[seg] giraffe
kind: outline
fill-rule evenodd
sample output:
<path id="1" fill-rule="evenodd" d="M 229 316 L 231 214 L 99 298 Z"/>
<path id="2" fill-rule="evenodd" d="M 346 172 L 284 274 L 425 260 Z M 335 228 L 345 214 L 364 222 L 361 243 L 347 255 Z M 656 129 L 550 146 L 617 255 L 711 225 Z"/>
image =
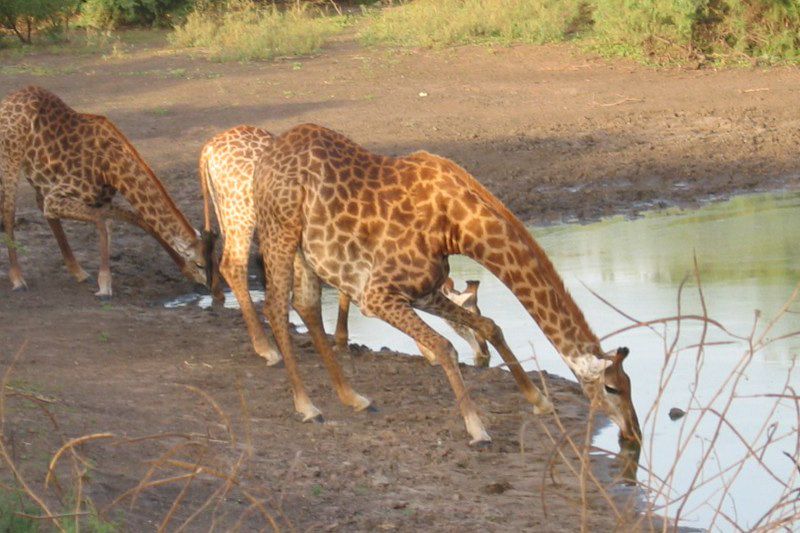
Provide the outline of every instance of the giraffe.
<path id="1" fill-rule="evenodd" d="M 201 242 L 195 229 L 191 226 L 155 175 L 123 134 L 106 117 L 75 112 L 54 94 L 40 87 L 30 86 L 9 94 L 0 103 L 0 204 L 10 263 L 9 275 L 13 290 L 25 290 L 27 286 L 19 264 L 14 234 L 15 206 L 18 180 L 23 174 L 35 190 L 37 202 L 54 235 L 68 270 L 78 282 L 85 282 L 89 276 L 74 257 L 61 224 L 61 219 L 71 219 L 95 223 L 100 242 L 100 266 L 96 296 L 105 300 L 112 296 L 110 264 L 110 220 L 120 220 L 139 226 L 150 234 L 161 244 L 190 280 L 205 285 L 207 277 Z M 130 204 L 132 208 L 111 204 L 117 190 Z"/>
<path id="2" fill-rule="evenodd" d="M 422 151 L 396 158 L 373 154 L 339 133 L 311 123 L 294 127 L 276 138 L 257 164 L 253 180 L 258 230 L 270 297 L 269 318 L 291 382 L 295 408 L 307 420 L 319 420 L 322 415 L 309 398 L 297 369 L 288 326 L 289 298 L 308 328 L 317 351 L 321 354 L 341 402 L 358 410 L 370 409 L 372 402 L 351 388 L 325 339 L 320 316 L 320 279 L 348 294 L 365 315 L 378 317 L 407 334 L 435 354 L 453 390 L 473 445 L 488 445 L 491 440 L 466 389 L 452 344 L 422 321 L 413 309 L 420 309 L 478 330 L 500 353 L 535 414 L 551 413 L 554 407 L 531 381 L 505 342 L 500 328 L 490 319 L 467 311 L 446 298 L 439 289 L 448 276 L 448 255 L 461 254 L 476 260 L 508 286 L 563 358 L 594 405 L 604 409 L 620 429 L 620 438 L 641 443 L 641 434 L 631 396 L 630 380 L 621 365 L 629 350 L 623 347 L 607 355 L 545 253 L 519 220 L 463 168 L 442 157 Z"/>
<path id="3" fill-rule="evenodd" d="M 218 269 L 237 299 L 255 352 L 266 360 L 269 367 L 277 364 L 283 359 L 270 336 L 265 333 L 257 314 L 248 289 L 247 269 L 251 243 L 256 221 L 252 195 L 252 178 L 256 162 L 265 149 L 271 145 L 273 137 L 270 132 L 254 126 L 240 125 L 217 134 L 202 147 L 199 163 L 199 175 L 204 204 L 204 234 L 211 243 L 212 226 L 211 213 L 213 208 L 224 242 L 222 256 Z M 345 293 L 340 292 L 339 310 L 335 338 L 337 349 L 346 350 L 348 343 L 348 316 L 350 301 Z M 475 348 L 476 357 L 488 364 L 488 352 L 484 343 L 482 348 L 471 330 L 464 328 L 457 331 Z M 478 287 L 468 284 L 467 298 L 455 291 L 451 280 L 450 287 L 452 299 L 463 301 L 462 305 L 477 310 L 476 301 L 477 296 L 471 296 Z M 223 298 L 221 284 L 214 268 L 210 277 L 212 294 L 217 301 Z M 206 264 L 215 265 L 212 245 L 206 247 Z M 423 353 L 432 363 L 436 357 L 423 349 Z"/>

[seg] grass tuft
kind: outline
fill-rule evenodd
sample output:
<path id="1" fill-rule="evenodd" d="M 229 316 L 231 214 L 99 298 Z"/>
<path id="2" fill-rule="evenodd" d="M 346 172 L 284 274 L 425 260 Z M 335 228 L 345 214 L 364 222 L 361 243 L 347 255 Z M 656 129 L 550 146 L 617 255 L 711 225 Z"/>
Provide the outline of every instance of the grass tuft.
<path id="1" fill-rule="evenodd" d="M 274 6 L 260 7 L 249 2 L 231 2 L 228 10 L 220 11 L 199 9 L 189 14 L 185 23 L 171 35 L 170 40 L 174 46 L 189 48 L 205 48 L 212 58 L 220 60 L 263 60 L 283 56 L 307 55 L 318 51 L 327 40 L 343 28 L 343 18 L 338 16 L 325 16 L 303 3 L 287 10 L 281 10 Z"/>
<path id="2" fill-rule="evenodd" d="M 513 43 L 530 43 L 535 44 L 566 40 L 578 34 L 588 21 L 585 16 L 584 2 L 580 0 L 419 0 L 393 8 L 384 9 L 369 17 L 368 22 L 359 33 L 360 40 L 366 44 L 383 44 L 395 46 L 429 47 L 433 48 L 472 43 L 494 43 L 506 45 Z"/>

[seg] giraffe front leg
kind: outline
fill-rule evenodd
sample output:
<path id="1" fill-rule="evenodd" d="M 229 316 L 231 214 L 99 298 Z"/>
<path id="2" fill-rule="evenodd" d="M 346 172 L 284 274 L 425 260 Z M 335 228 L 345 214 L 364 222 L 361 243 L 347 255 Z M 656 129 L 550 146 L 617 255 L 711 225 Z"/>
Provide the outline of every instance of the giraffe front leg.
<path id="1" fill-rule="evenodd" d="M 99 208 L 88 206 L 79 200 L 68 196 L 50 195 L 43 199 L 43 213 L 47 219 L 71 219 L 94 223 L 98 231 L 100 255 L 100 268 L 98 274 L 98 291 L 94 294 L 103 301 L 112 298 L 112 284 L 110 266 L 110 231 L 108 221 L 109 215 L 113 216 L 112 212 L 108 209 Z"/>
<path id="2" fill-rule="evenodd" d="M 338 313 L 336 329 L 334 337 L 337 350 L 343 353 L 348 351 L 349 330 L 348 329 L 348 319 L 350 304 L 350 297 L 340 290 L 339 294 L 338 307 Z"/>
<path id="3" fill-rule="evenodd" d="M 100 300 L 105 301 L 110 300 L 112 296 L 112 287 L 110 265 L 110 233 L 109 222 L 105 219 L 101 219 L 96 222 L 98 231 L 100 246 L 100 267 L 98 275 L 98 283 L 99 289 L 95 294 Z"/>
<path id="4" fill-rule="evenodd" d="M 485 446 L 491 444 L 491 438 L 486 431 L 475 406 L 468 393 L 457 363 L 457 353 L 450 342 L 427 325 L 414 311 L 410 304 L 401 297 L 388 291 L 375 288 L 366 292 L 363 300 L 365 311 L 382 319 L 412 337 L 417 343 L 427 347 L 435 354 L 447 377 L 453 390 L 467 430 L 471 437 L 470 445 Z"/>
<path id="5" fill-rule="evenodd" d="M 533 405 L 534 414 L 548 414 L 554 411 L 553 405 L 532 382 L 505 341 L 501 330 L 492 320 L 466 310 L 448 299 L 440 293 L 434 293 L 422 300 L 415 302 L 416 307 L 449 321 L 468 327 L 488 340 L 497 350 L 510 370 L 526 400 Z"/>
<path id="6" fill-rule="evenodd" d="M 68 242 L 67 237 L 60 220 L 56 218 L 46 218 L 48 224 L 55 238 L 61 252 L 65 265 L 67 269 L 77 282 L 81 283 L 85 281 L 90 277 L 77 261 Z M 44 200 L 42 195 L 37 190 L 36 197 L 37 204 L 40 210 L 44 211 Z"/>
<path id="7" fill-rule="evenodd" d="M 64 262 L 67 269 L 77 282 L 82 283 L 86 281 L 90 278 L 89 274 L 83 269 L 77 261 L 68 242 L 62 225 L 59 219 L 46 219 L 52 231 L 63 256 Z"/>
<path id="8" fill-rule="evenodd" d="M 293 306 L 307 327 L 316 350 L 321 356 L 341 402 L 357 411 L 368 410 L 372 411 L 376 410 L 370 400 L 354 391 L 346 379 L 325 333 L 321 313 L 321 289 L 319 279 L 307 264 L 299 252 L 295 257 L 294 271 Z"/>

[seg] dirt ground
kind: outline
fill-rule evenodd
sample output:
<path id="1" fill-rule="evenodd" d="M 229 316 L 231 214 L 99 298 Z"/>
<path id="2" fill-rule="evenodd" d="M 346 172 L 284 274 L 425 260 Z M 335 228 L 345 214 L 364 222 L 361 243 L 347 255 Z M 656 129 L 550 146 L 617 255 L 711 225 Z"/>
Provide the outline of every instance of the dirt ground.
<path id="1" fill-rule="evenodd" d="M 472 450 L 443 373 L 414 358 L 354 348 L 341 359 L 357 390 L 377 401 L 378 413 L 352 413 L 340 406 L 306 335 L 298 335 L 302 371 L 313 398 L 326 415 L 325 424 L 302 424 L 295 418 L 284 370 L 266 367 L 251 351 L 240 314 L 232 310 L 164 309 L 161 302 L 192 290 L 157 243 L 135 228 L 114 227 L 112 266 L 115 296 L 111 304 L 95 301 L 92 286 L 72 283 L 27 184 L 20 186 L 17 235 L 29 292 L 12 294 L 6 275 L 7 261 L 0 261 L 0 370 L 8 372 L 13 355 L 25 345 L 10 377 L 4 427 L 5 444 L 39 491 L 49 459 L 64 439 L 108 431 L 115 436 L 82 445 L 79 453 L 88 460 L 83 490 L 100 509 L 140 482 L 199 472 L 188 485 L 186 477 L 142 490 L 134 504 L 128 497 L 108 512 L 129 531 L 152 530 L 169 515 L 173 529 L 198 511 L 187 530 L 271 528 L 306 530 L 504 531 L 558 531 L 578 529 L 583 506 L 591 530 L 618 528 L 618 518 L 592 482 L 583 497 L 578 479 L 557 451 L 576 461 L 562 441 L 554 445 L 544 430 L 558 434 L 553 420 L 538 421 L 519 395 L 510 376 L 501 370 L 462 369 L 495 442 L 490 450 Z M 19 59 L 1 55 L 0 94 L 34 83 L 52 90 L 77 110 L 107 115 L 127 134 L 195 224 L 202 218 L 195 163 L 203 142 L 221 130 L 244 122 L 278 132 L 300 122 L 317 122 L 341 131 L 373 150 L 395 155 L 423 148 L 462 163 L 527 222 L 583 221 L 614 213 L 631 215 L 650 207 L 693 204 L 746 191 L 800 188 L 800 117 L 800 71 L 790 68 L 739 70 L 654 70 L 627 62 L 598 59 L 566 46 L 497 48 L 467 47 L 441 51 L 364 50 L 344 39 L 316 57 L 255 64 L 214 63 L 149 44 L 107 56 L 32 54 Z M 575 385 L 550 376 L 548 385 L 566 429 L 582 441 L 586 430 L 587 406 Z M 97 270 L 97 239 L 90 226 L 67 223 L 67 231 L 79 259 L 90 273 Z M 620 472 L 620 464 L 594 457 L 595 469 L 606 481 Z M 57 420 L 58 428 L 18 393 L 37 394 Z M 64 494 L 74 493 L 67 452 L 58 471 Z"/>

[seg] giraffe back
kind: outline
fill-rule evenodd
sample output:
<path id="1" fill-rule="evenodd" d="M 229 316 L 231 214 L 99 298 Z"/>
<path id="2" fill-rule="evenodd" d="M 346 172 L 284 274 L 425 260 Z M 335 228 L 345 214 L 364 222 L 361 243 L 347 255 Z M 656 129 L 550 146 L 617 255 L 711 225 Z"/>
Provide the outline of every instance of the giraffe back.
<path id="1" fill-rule="evenodd" d="M 215 136 L 204 145 L 200 159 L 200 176 L 206 211 L 206 231 L 212 227 L 209 216 L 212 206 L 223 237 L 231 231 L 238 233 L 247 232 L 248 244 L 255 224 L 255 217 L 253 203 L 252 181 L 255 164 L 266 148 L 271 145 L 273 137 L 267 130 L 251 126 L 241 125 L 225 131 Z"/>

